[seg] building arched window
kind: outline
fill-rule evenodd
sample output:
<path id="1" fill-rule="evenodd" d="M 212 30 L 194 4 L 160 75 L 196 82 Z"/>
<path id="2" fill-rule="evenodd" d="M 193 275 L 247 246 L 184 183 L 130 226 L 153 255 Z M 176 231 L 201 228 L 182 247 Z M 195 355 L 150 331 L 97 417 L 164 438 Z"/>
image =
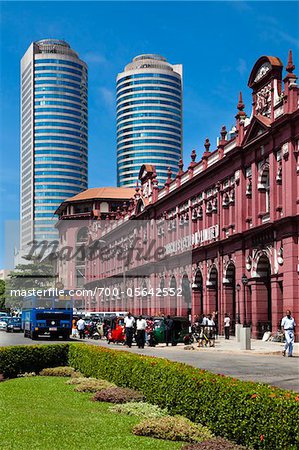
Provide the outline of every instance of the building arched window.
<path id="1" fill-rule="evenodd" d="M 76 238 L 76 256 L 75 260 L 76 280 L 76 287 L 82 287 L 86 281 L 85 263 L 86 261 L 86 245 L 88 238 L 88 228 L 85 226 L 78 230 Z"/>
<path id="2" fill-rule="evenodd" d="M 259 197 L 259 204 L 260 214 L 263 218 L 267 218 L 269 216 L 270 210 L 270 183 L 269 168 L 267 165 L 262 171 L 260 176 L 258 185 Z"/>

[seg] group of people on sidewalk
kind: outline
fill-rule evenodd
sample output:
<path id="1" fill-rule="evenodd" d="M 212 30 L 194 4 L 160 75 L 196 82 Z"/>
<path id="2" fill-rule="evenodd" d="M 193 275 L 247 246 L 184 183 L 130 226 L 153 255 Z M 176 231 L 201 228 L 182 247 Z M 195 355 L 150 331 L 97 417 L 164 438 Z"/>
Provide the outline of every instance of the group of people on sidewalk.
<path id="1" fill-rule="evenodd" d="M 211 347 L 215 347 L 215 339 L 218 334 L 218 315 L 217 311 L 207 315 L 203 314 L 196 316 L 193 324 L 191 330 L 195 339 L 198 343 L 199 348 L 200 347 L 209 345 Z"/>
<path id="2" fill-rule="evenodd" d="M 199 335 L 198 343 L 199 341 L 199 346 L 203 346 L 203 343 L 210 343 L 210 346 L 214 346 L 213 342 L 218 334 L 218 312 L 214 312 L 208 315 L 202 314 L 200 316 L 196 316 L 194 323 L 192 327 L 192 332 Z M 285 357 L 287 352 L 289 357 L 293 356 L 294 335 L 296 326 L 295 319 L 293 318 L 290 310 L 286 310 L 286 316 L 283 317 L 281 321 L 281 330 L 284 334 L 285 340 L 285 345 L 284 349 L 282 353 Z M 229 340 L 230 335 L 231 321 L 230 315 L 227 313 L 225 313 L 223 326 L 224 330 L 225 339 Z"/>
<path id="3" fill-rule="evenodd" d="M 124 320 L 125 329 L 125 333 L 126 339 L 124 344 L 131 348 L 134 336 L 135 334 L 136 345 L 137 343 L 138 348 L 143 349 L 146 343 L 150 346 L 154 346 L 154 338 L 153 334 L 154 328 L 154 321 L 152 317 L 146 319 L 140 314 L 136 321 L 129 311 Z"/>

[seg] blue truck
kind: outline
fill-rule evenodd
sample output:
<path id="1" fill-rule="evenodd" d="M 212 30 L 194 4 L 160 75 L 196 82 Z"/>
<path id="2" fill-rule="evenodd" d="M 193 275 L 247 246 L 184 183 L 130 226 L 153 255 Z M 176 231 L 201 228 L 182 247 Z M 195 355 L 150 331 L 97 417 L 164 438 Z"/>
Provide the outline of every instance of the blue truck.
<path id="1" fill-rule="evenodd" d="M 42 298 L 34 296 L 24 298 L 22 313 L 22 328 L 24 331 L 24 337 L 28 337 L 32 339 L 38 339 L 39 336 L 44 335 L 48 335 L 52 338 L 59 338 L 68 339 L 71 333 L 72 328 L 73 312 L 72 301 L 68 296 L 56 297 L 55 296 Z"/>

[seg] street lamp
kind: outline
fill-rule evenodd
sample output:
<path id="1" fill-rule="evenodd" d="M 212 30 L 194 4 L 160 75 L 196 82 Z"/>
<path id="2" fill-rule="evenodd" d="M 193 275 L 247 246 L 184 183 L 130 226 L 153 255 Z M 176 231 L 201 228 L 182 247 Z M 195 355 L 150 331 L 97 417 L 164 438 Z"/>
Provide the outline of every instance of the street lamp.
<path id="1" fill-rule="evenodd" d="M 239 283 L 236 285 L 237 295 L 238 305 L 237 322 L 238 324 L 242 323 L 240 321 L 240 294 L 239 296 L 241 288 L 241 287 Z"/>
<path id="2" fill-rule="evenodd" d="M 243 285 L 244 295 L 244 319 L 243 326 L 245 327 L 247 326 L 246 315 L 246 289 L 245 291 L 246 285 L 247 285 L 249 280 L 245 274 L 244 273 L 241 279 Z"/>

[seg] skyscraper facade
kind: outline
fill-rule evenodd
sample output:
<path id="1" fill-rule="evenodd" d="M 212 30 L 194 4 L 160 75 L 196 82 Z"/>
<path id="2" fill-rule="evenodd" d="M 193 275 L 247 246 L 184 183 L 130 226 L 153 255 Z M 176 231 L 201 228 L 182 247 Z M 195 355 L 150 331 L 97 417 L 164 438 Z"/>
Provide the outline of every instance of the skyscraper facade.
<path id="1" fill-rule="evenodd" d="M 55 222 L 54 213 L 62 201 L 87 188 L 88 119 L 87 104 L 87 65 L 79 59 L 78 54 L 64 41 L 52 39 L 46 39 L 32 43 L 21 60 L 21 237 L 20 248 L 24 249 L 27 243 L 33 240 L 51 240 L 57 238 L 57 232 L 53 226 Z"/>
<path id="2" fill-rule="evenodd" d="M 182 65 L 173 65 L 167 62 L 164 57 L 154 54 L 144 54 L 134 58 L 117 77 L 117 185 L 131 187 L 136 185 L 140 168 L 143 163 L 147 163 L 155 165 L 160 185 L 166 182 L 169 167 L 174 175 L 178 170 L 178 162 L 182 155 Z"/>

